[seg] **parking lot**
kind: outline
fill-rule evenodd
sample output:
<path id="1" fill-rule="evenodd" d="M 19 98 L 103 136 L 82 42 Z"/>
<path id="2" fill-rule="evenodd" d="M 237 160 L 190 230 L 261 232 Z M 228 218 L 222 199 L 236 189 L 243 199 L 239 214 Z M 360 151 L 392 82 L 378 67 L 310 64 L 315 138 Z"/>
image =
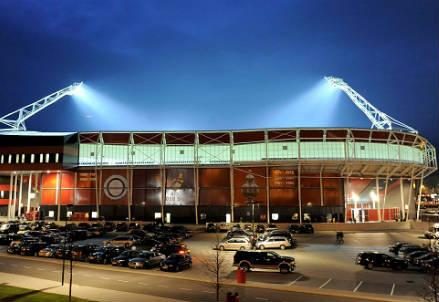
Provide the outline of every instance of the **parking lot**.
<path id="1" fill-rule="evenodd" d="M 385 232 L 357 232 L 345 233 L 345 244 L 341 245 L 335 244 L 335 232 L 320 232 L 313 234 L 307 234 L 295 235 L 298 242 L 297 249 L 275 250 L 281 255 L 296 257 L 296 270 L 289 274 L 281 274 L 276 271 L 255 270 L 247 273 L 247 281 L 286 287 L 300 287 L 317 290 L 328 289 L 352 292 L 384 295 L 389 296 L 423 296 L 426 275 L 413 268 L 402 271 L 394 271 L 386 269 L 366 270 L 363 266 L 355 265 L 355 257 L 360 251 L 367 250 L 388 251 L 388 246 L 396 241 L 407 241 L 418 244 L 427 244 L 428 240 L 421 238 L 419 232 L 406 231 Z M 207 270 L 206 263 L 212 260 L 216 253 L 214 247 L 217 241 L 216 234 L 197 232 L 186 243 L 191 252 L 193 263 L 192 268 L 178 273 L 178 276 L 201 280 L 214 279 L 214 275 Z M 224 279 L 234 282 L 236 273 L 236 268 L 232 266 L 234 251 L 221 251 L 220 256 L 225 259 L 222 267 Z M 103 238 L 88 239 L 77 243 L 92 243 L 101 244 L 104 240 L 122 234 L 113 232 L 108 234 Z M 100 269 L 106 269 L 112 266 L 97 265 L 84 263 L 80 265 L 93 266 Z M 155 268 L 147 271 L 152 273 L 170 275 Z M 125 274 L 134 271 L 128 268 L 120 268 Z M 50 259 L 55 262 L 60 260 Z M 5 250 L 4 245 L 0 249 Z M 220 233 L 221 238 L 225 235 Z"/>

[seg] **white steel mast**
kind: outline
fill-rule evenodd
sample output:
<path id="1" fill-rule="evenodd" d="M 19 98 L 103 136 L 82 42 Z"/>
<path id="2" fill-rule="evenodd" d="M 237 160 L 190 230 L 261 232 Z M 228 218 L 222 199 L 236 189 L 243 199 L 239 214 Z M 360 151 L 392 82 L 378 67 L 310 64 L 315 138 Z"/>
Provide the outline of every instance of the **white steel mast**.
<path id="1" fill-rule="evenodd" d="M 65 96 L 71 95 L 75 94 L 83 83 L 79 82 L 80 83 L 75 83 L 69 86 L 51 94 L 33 103 L 16 110 L 0 118 L 0 123 L 7 126 L 7 128 L 0 128 L 0 131 L 26 131 L 25 121 L 40 111 L 51 105 L 59 100 Z"/>
<path id="2" fill-rule="evenodd" d="M 395 119 L 383 112 L 379 110 L 368 101 L 345 82 L 343 79 L 329 76 L 325 78 L 332 86 L 341 90 L 346 93 L 351 100 L 368 118 L 372 123 L 371 128 L 391 130 L 397 128 L 413 133 L 418 133 L 418 131 L 411 127 Z"/>

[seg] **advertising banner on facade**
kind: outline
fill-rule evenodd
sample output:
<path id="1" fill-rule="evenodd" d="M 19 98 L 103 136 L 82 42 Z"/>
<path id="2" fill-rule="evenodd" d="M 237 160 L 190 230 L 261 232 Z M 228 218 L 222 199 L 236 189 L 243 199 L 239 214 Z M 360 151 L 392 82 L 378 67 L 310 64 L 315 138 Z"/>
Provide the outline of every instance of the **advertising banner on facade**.
<path id="1" fill-rule="evenodd" d="M 247 205 L 251 202 L 254 202 L 260 205 L 266 205 L 266 183 L 267 179 L 265 171 L 265 167 L 255 167 L 251 168 L 234 168 L 234 204 L 237 206 L 243 206 Z"/>
<path id="2" fill-rule="evenodd" d="M 102 186 L 101 205 L 128 205 L 129 181 L 129 170 L 124 170 L 102 170 Z"/>
<path id="3" fill-rule="evenodd" d="M 74 190 L 74 174 L 67 172 L 60 173 L 46 173 L 42 175 L 41 192 L 41 205 L 57 205 L 57 195 L 56 197 L 57 189 L 57 185 L 60 189 L 58 197 L 58 202 L 62 205 L 73 204 Z"/>
<path id="4" fill-rule="evenodd" d="M 194 169 L 182 168 L 178 168 L 174 169 L 166 169 L 166 186 L 165 205 L 176 206 L 176 205 L 187 206 L 195 204 L 194 183 Z"/>

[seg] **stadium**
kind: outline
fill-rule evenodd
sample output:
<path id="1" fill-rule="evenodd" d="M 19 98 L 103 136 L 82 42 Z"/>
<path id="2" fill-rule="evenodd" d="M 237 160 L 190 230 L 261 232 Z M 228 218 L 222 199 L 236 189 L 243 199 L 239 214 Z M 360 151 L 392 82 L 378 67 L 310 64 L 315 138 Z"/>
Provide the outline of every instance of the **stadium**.
<path id="1" fill-rule="evenodd" d="M 342 128 L 298 128 L 198 131 L 174 131 L 80 132 L 56 133 L 27 131 L 24 125 L 26 119 L 66 95 L 72 95 L 81 84 L 75 84 L 3 117 L 0 122 L 9 127 L 0 133 L 0 215 L 12 219 L 25 216 L 29 219 L 78 220 L 92 220 L 96 219 L 150 221 L 156 219 L 179 223 L 204 223 L 208 221 L 247 222 L 357 222 L 396 221 L 419 217 L 420 188 L 425 177 L 437 170 L 436 149 L 415 130 L 379 111 L 340 79 L 328 78 L 352 100 L 372 121 L 372 129 Z"/>

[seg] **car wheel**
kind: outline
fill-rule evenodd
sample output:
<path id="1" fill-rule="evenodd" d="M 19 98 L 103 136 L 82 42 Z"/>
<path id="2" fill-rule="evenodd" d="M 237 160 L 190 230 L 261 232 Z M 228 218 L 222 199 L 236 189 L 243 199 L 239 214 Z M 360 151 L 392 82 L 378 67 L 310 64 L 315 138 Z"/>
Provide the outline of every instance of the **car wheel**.
<path id="1" fill-rule="evenodd" d="M 242 246 L 241 245 L 240 250 L 245 250 L 245 248 L 246 247 Z"/>
<path id="2" fill-rule="evenodd" d="M 219 248 L 219 250 L 224 251 L 225 247 L 224 249 L 224 246 L 220 245 Z"/>
<path id="3" fill-rule="evenodd" d="M 285 245 L 280 245 L 280 249 L 283 250 L 285 250 L 286 246 L 285 248 Z"/>
<path id="4" fill-rule="evenodd" d="M 239 267 L 241 267 L 239 268 L 245 272 L 251 271 L 250 270 L 250 266 L 246 263 L 241 263 Z"/>
<path id="5" fill-rule="evenodd" d="M 372 270 L 374 266 L 372 262 L 368 262 L 370 263 L 367 263 L 367 269 L 368 269 Z"/>
<path id="6" fill-rule="evenodd" d="M 175 269 L 176 272 L 179 272 L 180 271 L 180 267 L 178 266 L 176 266 Z"/>
<path id="7" fill-rule="evenodd" d="M 286 265 L 281 265 L 280 268 L 280 273 L 285 274 L 290 272 L 290 268 Z"/>

